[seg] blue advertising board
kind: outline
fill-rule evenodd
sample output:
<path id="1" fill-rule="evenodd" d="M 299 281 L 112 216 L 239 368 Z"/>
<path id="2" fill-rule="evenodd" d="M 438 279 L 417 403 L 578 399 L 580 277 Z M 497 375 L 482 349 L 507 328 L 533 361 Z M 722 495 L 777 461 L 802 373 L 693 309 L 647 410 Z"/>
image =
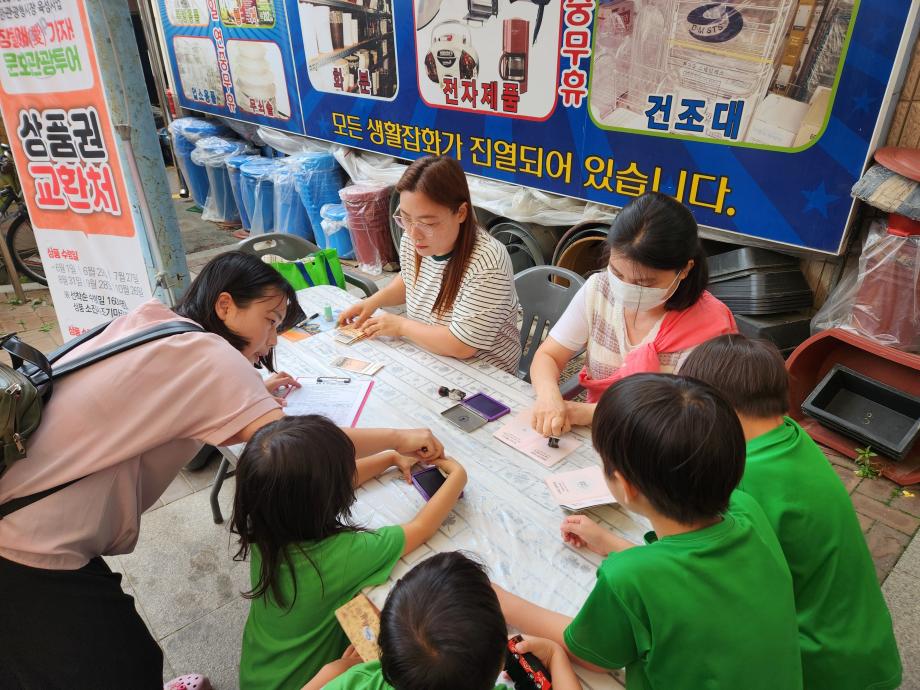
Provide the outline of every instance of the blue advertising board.
<path id="1" fill-rule="evenodd" d="M 687 0 L 202 0 L 160 0 L 173 74 L 183 107 L 236 118 L 404 158 L 441 153 L 457 157 L 469 173 L 619 207 L 647 190 L 661 190 L 687 203 L 703 226 L 797 249 L 833 254 L 841 252 L 853 204 L 849 192 L 874 147 L 916 24 L 917 8 L 908 0 L 740 0 L 731 3 Z M 184 43 L 188 38 L 214 36 L 221 30 L 227 46 L 230 78 L 216 65 L 210 78 L 223 80 L 223 102 L 202 104 L 188 88 L 207 52 Z M 207 27 L 180 26 L 175 23 L 191 11 L 208 20 Z"/>

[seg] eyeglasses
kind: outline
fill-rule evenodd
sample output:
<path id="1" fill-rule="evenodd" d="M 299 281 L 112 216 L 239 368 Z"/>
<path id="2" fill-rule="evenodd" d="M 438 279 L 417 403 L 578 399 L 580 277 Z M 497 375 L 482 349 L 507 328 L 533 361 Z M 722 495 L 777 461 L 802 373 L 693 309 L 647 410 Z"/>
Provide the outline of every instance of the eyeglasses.
<path id="1" fill-rule="evenodd" d="M 431 237 L 439 223 L 434 224 L 410 220 L 405 218 L 397 211 L 392 217 L 399 227 L 407 231 L 412 229 L 426 237 Z"/>

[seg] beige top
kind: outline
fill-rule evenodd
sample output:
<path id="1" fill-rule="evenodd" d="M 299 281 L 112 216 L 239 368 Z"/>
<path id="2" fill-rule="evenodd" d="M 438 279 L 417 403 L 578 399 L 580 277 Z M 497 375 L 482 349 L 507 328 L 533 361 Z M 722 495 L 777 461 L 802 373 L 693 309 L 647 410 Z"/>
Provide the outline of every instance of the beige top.
<path id="1" fill-rule="evenodd" d="M 550 331 L 550 336 L 565 348 L 578 352 L 586 348 L 586 366 L 591 379 L 602 380 L 614 375 L 632 350 L 654 340 L 664 320 L 663 315 L 639 343 L 631 343 L 628 336 L 623 305 L 615 299 L 610 289 L 606 271 L 591 275 L 573 298 L 564 313 Z M 665 373 L 674 373 L 691 353 L 691 348 L 682 352 L 659 353 L 660 372 Z"/>
<path id="2" fill-rule="evenodd" d="M 154 503 L 203 444 L 221 445 L 260 417 L 278 407 L 255 368 L 222 337 L 209 333 L 183 333 L 145 344 L 78 371 L 55 384 L 53 396 L 44 409 L 41 426 L 28 441 L 28 457 L 16 463 L 0 480 L 0 502 L 46 489 L 88 474 L 93 474 L 0 520 L 0 556 L 29 566 L 51 569 L 78 569 L 95 556 L 129 553 L 137 542 L 141 514 Z M 104 332 L 69 355 L 62 362 L 156 324 L 182 318 L 154 299 L 113 322 Z"/>

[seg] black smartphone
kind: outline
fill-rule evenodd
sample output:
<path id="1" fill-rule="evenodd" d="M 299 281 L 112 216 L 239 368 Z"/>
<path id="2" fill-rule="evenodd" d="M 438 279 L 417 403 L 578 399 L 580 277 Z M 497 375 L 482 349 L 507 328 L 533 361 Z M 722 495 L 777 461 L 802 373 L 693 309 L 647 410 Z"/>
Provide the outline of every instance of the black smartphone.
<path id="1" fill-rule="evenodd" d="M 427 502 L 447 480 L 437 467 L 431 467 L 419 471 L 412 474 L 412 483 Z"/>

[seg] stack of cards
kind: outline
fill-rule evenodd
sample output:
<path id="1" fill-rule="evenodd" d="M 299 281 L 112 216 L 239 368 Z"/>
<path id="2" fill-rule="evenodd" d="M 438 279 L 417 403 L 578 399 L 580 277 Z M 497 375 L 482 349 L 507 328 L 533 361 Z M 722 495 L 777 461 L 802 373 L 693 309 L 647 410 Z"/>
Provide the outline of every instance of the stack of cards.
<path id="1" fill-rule="evenodd" d="M 344 356 L 340 356 L 333 359 L 330 363 L 331 366 L 355 373 L 367 375 L 373 375 L 384 366 L 381 364 L 368 362 L 360 359 Z"/>
<path id="2" fill-rule="evenodd" d="M 560 506 L 568 510 L 574 511 L 606 504 L 616 503 L 616 499 L 612 495 L 606 482 L 601 467 L 596 466 L 588 468 L 549 475 L 545 480 L 553 497 Z"/>
<path id="3" fill-rule="evenodd" d="M 347 345 L 352 345 L 367 337 L 363 331 L 359 329 L 344 326 L 339 328 L 338 328 L 335 337 L 336 342 Z"/>

